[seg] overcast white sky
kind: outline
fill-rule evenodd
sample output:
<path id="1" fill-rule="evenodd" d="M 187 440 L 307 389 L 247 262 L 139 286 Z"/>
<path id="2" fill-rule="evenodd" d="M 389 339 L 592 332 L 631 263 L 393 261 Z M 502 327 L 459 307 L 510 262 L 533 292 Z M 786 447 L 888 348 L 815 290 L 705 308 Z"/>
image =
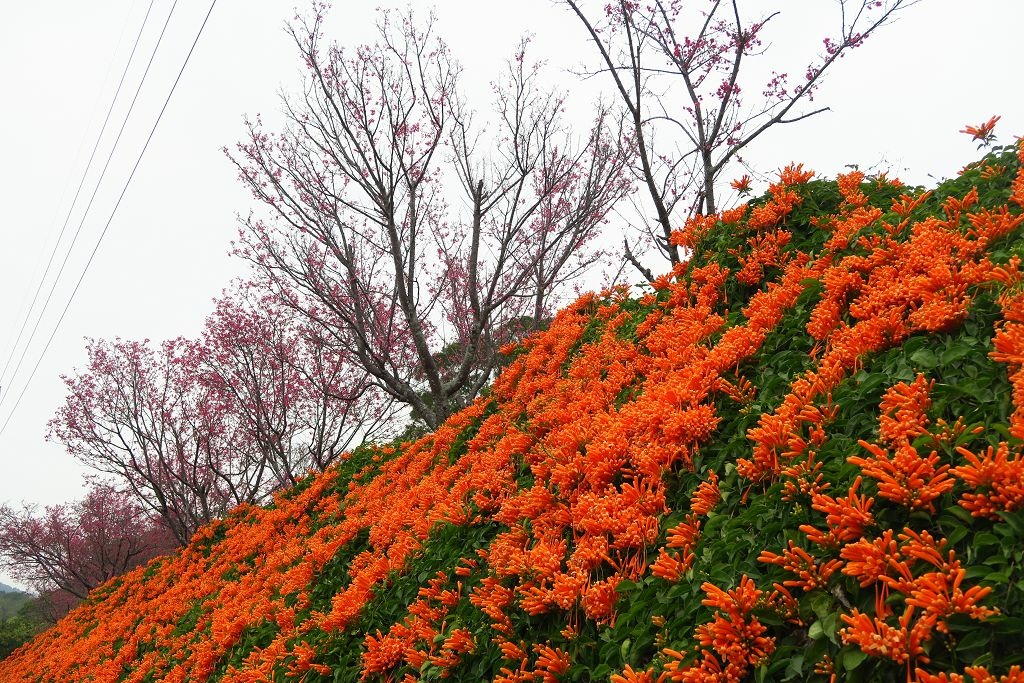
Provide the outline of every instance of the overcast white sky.
<path id="1" fill-rule="evenodd" d="M 215 295 L 244 268 L 227 253 L 238 226 L 234 216 L 254 207 L 220 150 L 242 137 L 242 115 L 260 113 L 272 121 L 279 90 L 298 87 L 301 68 L 282 26 L 294 14 L 293 3 L 267 0 L 220 0 L 137 174 L 54 340 L 0 441 L 0 502 L 58 503 L 80 496 L 83 472 L 59 445 L 44 442 L 45 425 L 64 398 L 61 375 L 84 363 L 83 337 L 160 339 L 197 333 Z M 833 111 L 773 133 L 746 155 L 763 172 L 797 160 L 827 176 L 853 162 L 867 168 L 883 160 L 905 181 L 924 184 L 951 175 L 978 154 L 959 128 L 1002 114 L 997 131 L 1005 142 L 1024 132 L 1024 103 L 1019 86 L 1019 27 L 1024 25 L 1024 4 L 1014 0 L 952 0 L 923 0 L 835 67 L 814 103 L 831 106 Z M 5 2 L 0 13 L 0 199 L 3 209 L 0 219 L 0 369 L 4 366 L 65 216 L 149 0 Z M 490 104 L 487 86 L 524 32 L 536 33 L 534 56 L 549 60 L 548 77 L 569 88 L 577 82 L 566 70 L 594 58 L 581 27 L 553 0 L 416 2 L 415 9 L 436 7 L 440 29 L 465 67 L 469 98 L 482 110 Z M 165 39 L 50 304 L 17 376 L 3 380 L 12 389 L 0 406 L 0 426 L 5 422 L 99 235 L 207 9 L 209 0 L 179 0 Z M 792 68 L 817 47 L 836 5 L 828 0 L 752 0 L 758 11 L 782 10 L 768 38 L 772 55 Z M 161 26 L 172 0 L 156 0 L 129 79 L 52 269 L 58 268 Z M 337 2 L 328 25 L 328 36 L 348 45 L 373 40 L 373 2 Z"/>

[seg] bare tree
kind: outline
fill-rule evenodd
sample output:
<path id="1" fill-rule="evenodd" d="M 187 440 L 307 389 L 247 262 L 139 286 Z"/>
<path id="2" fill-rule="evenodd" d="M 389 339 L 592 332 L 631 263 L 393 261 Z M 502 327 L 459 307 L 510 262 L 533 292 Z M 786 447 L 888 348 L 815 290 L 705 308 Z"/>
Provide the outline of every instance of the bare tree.
<path id="1" fill-rule="evenodd" d="M 782 13 L 776 10 L 753 19 L 741 12 L 741 0 L 712 0 L 699 10 L 679 0 L 641 2 L 618 0 L 587 10 L 582 0 L 563 0 L 585 28 L 600 56 L 600 72 L 611 78 L 636 140 L 636 155 L 632 167 L 636 179 L 644 186 L 655 210 L 652 224 L 643 226 L 644 238 L 674 265 L 680 261 L 679 249 L 670 243 L 670 233 L 692 215 L 718 211 L 718 186 L 722 173 L 750 143 L 774 126 L 796 122 L 828 110 L 828 107 L 802 108 L 798 105 L 811 100 L 825 73 L 835 62 L 918 0 L 836 0 L 836 27 L 823 35 L 824 53 L 809 59 L 799 79 L 774 71 L 767 80 L 751 87 L 746 74 L 750 59 L 768 53 L 761 36 L 766 26 Z M 643 266 L 628 239 L 624 243 L 626 258 L 651 280 L 651 271 Z"/>
<path id="2" fill-rule="evenodd" d="M 410 13 L 398 19 L 382 14 L 379 43 L 350 50 L 322 41 L 322 13 L 291 26 L 291 34 L 309 72 L 302 95 L 283 98 L 287 127 L 278 134 L 265 132 L 257 119 L 233 158 L 256 199 L 269 209 L 269 218 L 245 220 L 239 253 L 257 266 L 283 299 L 322 331 L 322 335 L 358 363 L 381 389 L 408 406 L 432 428 L 482 389 L 495 366 L 496 333 L 522 317 L 541 318 L 556 301 L 561 287 L 592 263 L 593 253 L 587 251 L 613 204 L 627 192 L 619 132 L 606 112 L 599 111 L 590 135 L 578 145 L 562 121 L 563 96 L 539 89 L 537 69 L 527 63 L 524 42 L 496 89 L 498 118 L 490 130 L 477 127 L 459 91 L 461 69 L 436 34 L 433 17 L 419 27 Z"/>

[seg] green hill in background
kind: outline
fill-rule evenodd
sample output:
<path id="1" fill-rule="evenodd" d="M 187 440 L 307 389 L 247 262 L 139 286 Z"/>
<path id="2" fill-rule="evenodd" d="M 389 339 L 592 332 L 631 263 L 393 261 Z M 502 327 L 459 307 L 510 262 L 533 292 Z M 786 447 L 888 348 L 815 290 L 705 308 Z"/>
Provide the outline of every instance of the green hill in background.
<path id="1" fill-rule="evenodd" d="M 32 600 L 32 596 L 12 588 L 11 590 L 0 592 L 0 620 L 5 620 L 17 614 L 20 609 L 26 604 Z"/>

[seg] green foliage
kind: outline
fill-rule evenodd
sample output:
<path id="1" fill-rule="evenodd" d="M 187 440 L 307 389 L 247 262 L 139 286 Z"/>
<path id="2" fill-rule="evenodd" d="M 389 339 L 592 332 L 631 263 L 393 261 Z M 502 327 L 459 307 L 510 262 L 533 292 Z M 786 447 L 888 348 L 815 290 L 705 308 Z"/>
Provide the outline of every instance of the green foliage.
<path id="1" fill-rule="evenodd" d="M 47 624 L 39 615 L 35 604 L 37 599 L 28 594 L 19 592 L 0 593 L 0 606 L 3 610 L 3 615 L 0 619 L 0 660 L 5 658 L 46 628 Z"/>

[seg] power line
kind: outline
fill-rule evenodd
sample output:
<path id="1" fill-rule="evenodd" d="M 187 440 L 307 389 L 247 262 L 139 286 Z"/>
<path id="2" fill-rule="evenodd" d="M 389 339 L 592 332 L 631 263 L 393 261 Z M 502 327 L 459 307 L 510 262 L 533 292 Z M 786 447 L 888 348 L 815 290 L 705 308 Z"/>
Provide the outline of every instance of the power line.
<path id="1" fill-rule="evenodd" d="M 56 242 L 54 245 L 21 325 L 15 341 L 0 373 L 0 386 L 3 386 L 3 380 L 19 345 L 51 267 L 55 256 L 68 226 L 72 214 L 85 183 L 87 177 L 124 83 L 154 4 L 154 0 L 150 0 L 146 13 L 143 19 L 123 71 L 101 127 L 65 218 Z"/>
<path id="2" fill-rule="evenodd" d="M 10 391 L 10 387 L 14 382 L 41 323 L 74 248 L 115 153 L 155 58 L 175 10 L 178 0 L 175 0 L 166 18 L 160 33 L 121 125 L 91 194 L 90 198 L 59 269 L 51 285 L 46 298 L 16 364 L 7 386 L 0 395 L 0 406 L 2 406 Z"/>
<path id="3" fill-rule="evenodd" d="M 80 276 L 77 281 L 59 318 L 16 401 L 4 423 L 0 428 L 0 437 L 4 433 L 32 381 L 66 314 L 104 238 L 136 172 L 175 91 L 218 0 L 212 0 L 211 4 L 170 90 L 139 154 L 105 225 L 93 248 Z"/>

